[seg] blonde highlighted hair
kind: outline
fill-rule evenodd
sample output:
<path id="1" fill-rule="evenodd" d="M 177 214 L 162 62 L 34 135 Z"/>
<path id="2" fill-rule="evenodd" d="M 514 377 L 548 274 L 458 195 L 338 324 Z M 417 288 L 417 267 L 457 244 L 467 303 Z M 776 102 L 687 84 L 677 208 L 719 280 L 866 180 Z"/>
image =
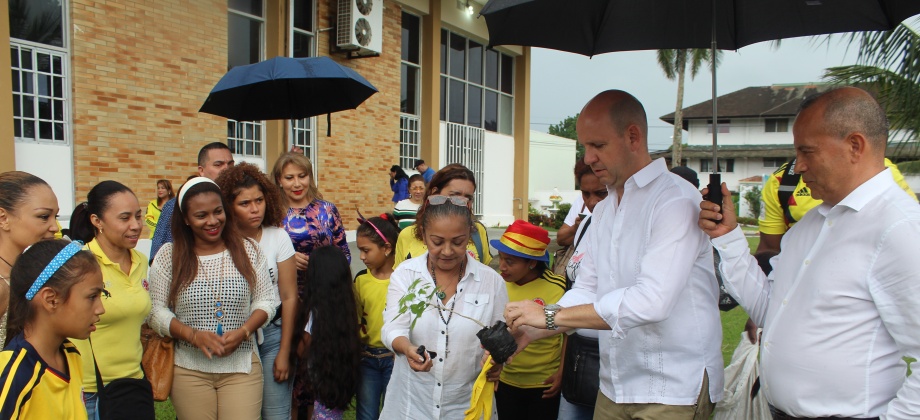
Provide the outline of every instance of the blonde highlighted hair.
<path id="1" fill-rule="evenodd" d="M 280 181 L 282 172 L 287 165 L 292 164 L 296 166 L 308 174 L 309 178 L 309 184 L 307 188 L 308 199 L 323 199 L 317 188 L 314 175 L 312 162 L 306 157 L 299 153 L 287 152 L 279 157 L 274 166 L 271 173 L 272 179 L 281 190 Z M 287 206 L 287 195 L 282 192 L 282 196 Z"/>

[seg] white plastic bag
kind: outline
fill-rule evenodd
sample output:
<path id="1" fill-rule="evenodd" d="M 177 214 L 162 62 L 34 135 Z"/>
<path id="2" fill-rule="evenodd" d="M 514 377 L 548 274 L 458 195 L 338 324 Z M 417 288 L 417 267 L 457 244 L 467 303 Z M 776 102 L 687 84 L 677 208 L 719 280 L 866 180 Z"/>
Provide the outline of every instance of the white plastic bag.
<path id="1" fill-rule="evenodd" d="M 734 352 L 731 361 L 725 369 L 725 387 L 722 401 L 717 404 L 713 412 L 713 420 L 771 420 L 772 418 L 767 402 L 762 392 L 758 392 L 757 396 L 752 401 L 751 392 L 754 382 L 759 376 L 759 363 L 758 359 L 759 347 L 751 343 L 747 336 L 746 332 L 742 331 L 740 343 Z"/>

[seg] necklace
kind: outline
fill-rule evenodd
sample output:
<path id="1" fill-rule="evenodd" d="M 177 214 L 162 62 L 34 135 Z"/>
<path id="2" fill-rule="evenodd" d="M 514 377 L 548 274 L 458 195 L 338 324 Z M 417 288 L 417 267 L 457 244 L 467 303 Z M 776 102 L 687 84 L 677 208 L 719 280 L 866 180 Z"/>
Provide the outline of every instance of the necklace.
<path id="1" fill-rule="evenodd" d="M 446 297 L 446 293 L 442 290 L 438 289 L 435 295 L 439 298 L 437 302 L 437 308 L 440 319 L 444 325 L 445 343 L 445 358 L 450 354 L 449 345 L 449 323 L 454 313 L 454 309 L 458 298 L 456 292 L 451 301 L 450 309 L 446 308 L 448 313 L 446 320 L 442 308 L 442 300 Z M 429 268 L 431 275 L 436 287 L 438 286 L 435 271 L 432 264 Z M 460 266 L 458 277 L 458 286 L 464 272 L 465 261 Z"/>
<path id="2" fill-rule="evenodd" d="M 211 276 L 210 270 L 207 270 L 205 274 L 209 289 L 210 289 L 214 297 L 214 316 L 217 322 L 216 333 L 219 337 L 223 335 L 222 320 L 225 314 L 222 302 L 222 284 L 221 277 L 223 272 L 226 255 L 222 254 L 219 269 L 216 278 L 216 287 L 214 287 L 214 282 Z"/>
<path id="3" fill-rule="evenodd" d="M 1 260 L 5 263 L 10 267 L 12 268 L 12 264 L 6 260 L 6 259 L 1 256 L 0 255 L 0 260 Z"/>

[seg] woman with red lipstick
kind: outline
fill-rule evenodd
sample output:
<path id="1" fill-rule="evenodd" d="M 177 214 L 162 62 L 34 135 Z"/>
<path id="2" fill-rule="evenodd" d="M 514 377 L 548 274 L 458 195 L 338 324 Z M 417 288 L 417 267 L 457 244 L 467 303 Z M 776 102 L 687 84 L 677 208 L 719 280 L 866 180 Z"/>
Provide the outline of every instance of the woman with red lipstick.
<path id="1" fill-rule="evenodd" d="M 83 367 L 84 398 L 89 420 L 98 419 L 98 392 L 96 378 L 96 364 L 99 370 L 104 386 L 117 379 L 126 378 L 143 379 L 144 375 L 140 365 L 143 352 L 140 340 L 126 340 L 125 337 L 139 337 L 141 326 L 151 310 L 151 302 L 147 289 L 148 262 L 146 256 L 134 249 L 143 228 L 142 212 L 138 199 L 128 187 L 115 181 L 102 181 L 89 191 L 86 202 L 77 205 L 71 217 L 70 225 L 72 238 L 86 243 L 85 249 L 91 252 L 102 269 L 103 280 L 112 297 L 105 300 L 106 312 L 97 324 L 97 331 L 91 335 L 91 343 L 86 340 L 72 340 L 82 355 Z M 148 403 L 149 415 L 153 415 L 153 393 L 139 396 Z"/>
<path id="2" fill-rule="evenodd" d="M 503 420 L 525 419 L 530 420 L 556 420 L 559 407 L 562 372 L 561 357 L 563 346 L 563 337 L 558 335 L 533 342 L 514 358 L 514 362 L 505 367 L 501 373 L 499 386 L 495 395 L 499 417 Z M 505 282 L 510 301 L 532 300 L 542 305 L 556 304 L 566 291 L 565 278 L 555 274 L 548 268 L 549 256 L 547 250 L 550 240 L 546 230 L 522 220 L 516 220 L 504 233 L 500 239 L 490 241 L 491 245 L 499 251 L 500 264 L 499 271 Z"/>
<path id="3" fill-rule="evenodd" d="M 87 419 L 87 413 L 81 397 L 83 385 L 81 355 L 67 337 L 86 338 L 96 329 L 95 325 L 105 312 L 101 298 L 104 293 L 103 277 L 98 264 L 91 253 L 82 250 L 82 243 L 59 240 L 39 241 L 25 251 L 13 267 L 10 287 L 9 332 L 12 338 L 0 355 L 0 384 L 4 397 L 0 402 L 0 419 L 46 419 L 79 420 Z"/>
<path id="4" fill-rule="evenodd" d="M 342 221 L 336 206 L 330 202 L 323 200 L 314 180 L 312 162 L 300 153 L 286 153 L 277 160 L 271 175 L 282 192 L 282 196 L 287 203 L 288 209 L 282 223 L 283 229 L 288 233 L 296 252 L 294 257 L 297 270 L 297 285 L 299 298 L 304 301 L 304 287 L 306 283 L 306 270 L 310 255 L 315 248 L 330 245 L 340 247 L 350 264 L 351 257 Z M 309 393 L 309 386 L 305 377 L 301 376 L 295 379 L 294 394 L 297 407 L 292 407 L 292 416 L 297 419 L 298 411 L 303 412 L 306 419 L 312 417 L 313 398 Z"/>
<path id="5" fill-rule="evenodd" d="M 57 223 L 58 203 L 57 198 L 48 184 L 40 178 L 25 172 L 17 171 L 0 173 L 0 347 L 6 346 L 7 338 L 6 334 L 7 324 L 7 309 L 9 301 L 9 285 L 12 267 L 26 248 L 43 239 L 51 239 L 60 231 Z"/>
<path id="6" fill-rule="evenodd" d="M 280 192 L 260 169 L 252 164 L 240 163 L 223 171 L 216 181 L 224 196 L 224 201 L 231 205 L 236 227 L 246 237 L 258 241 L 261 249 L 265 256 L 273 286 L 273 296 L 276 302 L 276 312 L 273 320 L 261 330 L 262 336 L 259 351 L 263 365 L 263 387 L 262 420 L 290 420 L 292 390 L 294 371 L 291 362 L 291 347 L 298 303 L 294 249 L 289 236 L 280 226 L 285 214 Z"/>
<path id="7" fill-rule="evenodd" d="M 170 396 L 179 419 L 255 419 L 260 417 L 262 398 L 262 369 L 254 332 L 268 323 L 275 313 L 275 302 L 265 257 L 254 240 L 242 236 L 237 230 L 230 207 L 224 200 L 218 185 L 206 177 L 196 177 L 185 183 L 179 192 L 171 226 L 174 242 L 165 244 L 158 252 L 150 269 L 150 290 L 153 308 L 147 323 L 159 334 L 173 337 L 175 345 L 175 368 Z"/>

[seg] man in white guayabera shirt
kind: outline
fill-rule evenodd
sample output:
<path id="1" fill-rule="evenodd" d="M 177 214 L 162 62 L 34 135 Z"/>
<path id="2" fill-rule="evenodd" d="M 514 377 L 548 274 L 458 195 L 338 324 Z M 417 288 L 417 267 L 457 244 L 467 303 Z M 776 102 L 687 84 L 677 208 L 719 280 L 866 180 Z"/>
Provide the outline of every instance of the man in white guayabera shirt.
<path id="1" fill-rule="evenodd" d="M 920 257 L 916 254 L 920 233 L 920 206 L 894 182 L 883 162 L 889 128 L 884 111 L 866 91 L 846 86 L 803 101 L 793 129 L 796 167 L 814 196 L 824 202 L 808 213 L 782 237 L 781 253 L 770 261 L 774 271 L 767 277 L 760 271 L 737 224 L 732 203 L 725 199 L 721 215 L 714 203 L 702 203 L 698 225 L 708 234 L 722 258 L 720 267 L 727 291 L 739 301 L 757 325 L 764 326 L 761 342 L 761 389 L 774 411 L 774 419 L 805 418 L 845 418 L 920 419 L 920 375 L 915 371 L 909 378 L 903 357 L 920 358 Z"/>
<path id="2" fill-rule="evenodd" d="M 586 250 L 575 286 L 555 305 L 541 306 L 531 301 L 512 302 L 506 306 L 505 317 L 524 345 L 531 340 L 576 328 L 599 329 L 600 380 L 595 413 L 595 419 L 708 419 L 714 403 L 721 399 L 723 387 L 723 363 L 721 353 L 721 327 L 718 309 L 718 285 L 713 271 L 712 250 L 707 237 L 696 226 L 701 195 L 691 184 L 669 171 L 663 159 L 653 161 L 648 153 L 646 113 L 637 99 L 625 92 L 612 90 L 597 95 L 583 109 L 576 124 L 579 143 L 585 146 L 585 161 L 609 191 L 608 197 L 596 205 Z"/>

